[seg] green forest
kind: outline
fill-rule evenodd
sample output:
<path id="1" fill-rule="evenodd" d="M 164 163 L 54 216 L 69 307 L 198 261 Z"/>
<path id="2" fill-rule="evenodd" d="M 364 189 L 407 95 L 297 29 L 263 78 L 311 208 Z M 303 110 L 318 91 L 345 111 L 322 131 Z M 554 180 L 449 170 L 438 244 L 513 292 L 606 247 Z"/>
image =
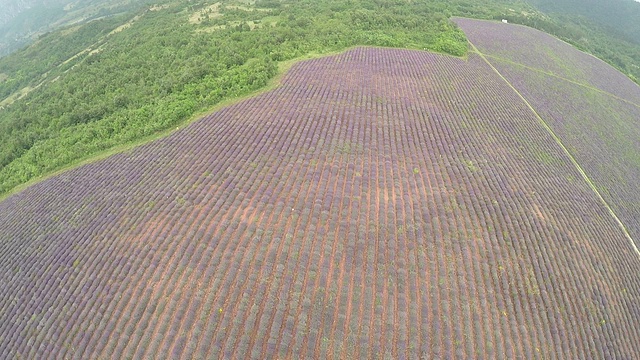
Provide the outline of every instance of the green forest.
<path id="1" fill-rule="evenodd" d="M 311 55 L 327 54 L 358 45 L 420 49 L 464 57 L 467 50 L 466 35 L 448 18 L 457 16 L 491 19 L 503 19 L 541 29 L 605 60 L 636 81 L 640 78 L 640 47 L 615 37 L 608 29 L 581 17 L 572 18 L 543 14 L 527 3 L 496 0 L 413 1 L 409 0 L 261 0 L 256 2 L 238 1 L 167 1 L 144 6 L 126 13 L 102 18 L 83 25 L 69 26 L 41 36 L 33 45 L 0 59 L 0 194 L 7 193 L 17 186 L 120 145 L 130 143 L 174 128 L 223 101 L 244 96 L 265 87 L 279 72 L 279 66 L 287 61 Z"/>
<path id="2" fill-rule="evenodd" d="M 606 28 L 610 32 L 628 41 L 636 44 L 640 44 L 640 4 L 634 0 L 615 0 L 611 1 L 599 0 L 531 0 L 532 3 L 544 12 L 555 14 L 567 14 L 578 15 L 589 19 L 597 23 Z"/>
<path id="3" fill-rule="evenodd" d="M 0 49 L 0 56 L 6 55 L 27 45 L 40 34 L 50 31 L 54 31 L 62 27 L 74 24 L 76 25 L 115 15 L 128 13 L 137 9 L 144 3 L 151 5 L 155 2 L 151 0 L 84 0 L 80 1 L 66 0 L 0 0 Z"/>

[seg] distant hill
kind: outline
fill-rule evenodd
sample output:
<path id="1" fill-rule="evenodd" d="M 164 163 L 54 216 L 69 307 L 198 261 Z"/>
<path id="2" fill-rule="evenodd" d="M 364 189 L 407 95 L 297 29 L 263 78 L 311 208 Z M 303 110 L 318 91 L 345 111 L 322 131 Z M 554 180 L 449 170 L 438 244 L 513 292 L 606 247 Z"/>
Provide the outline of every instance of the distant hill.
<path id="1" fill-rule="evenodd" d="M 83 23 L 98 18 L 130 10 L 137 6 L 141 3 L 133 0 L 0 0 L 0 49 L 0 56 L 6 55 L 32 42 L 41 34 L 69 25 Z"/>
<path id="2" fill-rule="evenodd" d="M 542 11 L 561 14 L 565 16 L 578 15 L 583 16 L 608 27 L 622 36 L 627 40 L 636 44 L 640 44 L 640 2 L 632 0 L 530 0 L 531 3 L 539 7 Z"/>
<path id="3" fill-rule="evenodd" d="M 536 30 L 516 25 L 456 18 L 473 45 L 464 58 L 418 50 L 363 47 L 295 64 L 275 89 L 216 111 L 167 137 L 47 179 L 0 202 L 0 355 L 9 358 L 194 358 L 302 358 L 391 359 L 446 358 L 640 358 L 640 311 L 640 254 L 635 247 L 640 228 L 637 206 L 639 117 L 640 99 L 637 85 L 606 64 Z M 354 18 L 366 22 L 366 11 Z"/>

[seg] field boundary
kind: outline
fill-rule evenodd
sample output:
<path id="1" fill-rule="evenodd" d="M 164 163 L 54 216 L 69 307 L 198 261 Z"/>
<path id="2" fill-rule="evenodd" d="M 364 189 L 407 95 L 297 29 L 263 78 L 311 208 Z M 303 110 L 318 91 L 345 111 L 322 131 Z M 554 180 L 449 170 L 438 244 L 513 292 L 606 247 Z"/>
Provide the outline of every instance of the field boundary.
<path id="1" fill-rule="evenodd" d="M 404 49 L 415 51 L 424 51 L 440 55 L 464 60 L 468 59 L 468 52 L 462 57 L 430 50 L 425 50 L 410 48 L 397 48 L 380 46 L 360 45 L 355 45 L 338 50 L 322 52 L 310 52 L 292 59 L 277 62 L 278 71 L 275 76 L 270 79 L 264 87 L 240 96 L 227 98 L 216 104 L 193 114 L 177 124 L 175 128 L 171 127 L 146 136 L 123 143 L 102 151 L 91 154 L 86 157 L 78 159 L 53 171 L 41 175 L 17 186 L 4 193 L 0 193 L 0 202 L 36 184 L 70 170 L 105 159 L 111 156 L 127 152 L 156 140 L 164 138 L 217 111 L 276 89 L 280 86 L 283 78 L 292 67 L 301 62 L 309 60 L 341 54 L 359 47 L 370 48 Z"/>
<path id="2" fill-rule="evenodd" d="M 528 101 L 511 83 L 511 82 L 502 75 L 479 49 L 469 40 L 468 41 L 474 52 L 478 54 L 483 60 L 522 100 L 525 104 L 533 113 L 540 123 L 547 131 L 561 148 L 589 186 L 609 212 L 620 228 L 636 253 L 640 258 L 640 251 L 623 223 L 597 189 L 595 185 L 575 158 L 562 142 L 561 140 L 553 130 Z"/>
<path id="3" fill-rule="evenodd" d="M 44 174 L 19 185 L 4 193 L 0 193 L 0 202 L 30 187 L 48 179 L 70 170 L 105 159 L 111 156 L 127 152 L 156 140 L 167 137 L 212 113 L 273 90 L 279 87 L 282 79 L 289 69 L 297 63 L 303 61 L 321 57 L 334 55 L 352 49 L 353 47 L 338 51 L 323 53 L 317 53 L 313 52 L 294 59 L 278 62 L 278 73 L 272 78 L 268 82 L 265 86 L 252 92 L 236 97 L 232 97 L 225 99 L 211 107 L 198 112 L 192 115 L 173 127 L 139 138 L 130 141 L 90 155 L 84 158 L 79 159 L 49 173 Z"/>
<path id="4" fill-rule="evenodd" d="M 503 58 L 498 56 L 486 54 L 481 54 L 488 58 L 496 59 L 496 60 L 520 67 L 546 75 L 557 79 L 562 80 L 575 85 L 583 87 L 587 89 L 592 90 L 611 97 L 629 104 L 638 108 L 640 108 L 640 104 L 634 102 L 620 97 L 616 95 L 588 84 L 583 83 L 572 80 L 559 75 L 554 74 L 545 70 L 529 66 Z"/>

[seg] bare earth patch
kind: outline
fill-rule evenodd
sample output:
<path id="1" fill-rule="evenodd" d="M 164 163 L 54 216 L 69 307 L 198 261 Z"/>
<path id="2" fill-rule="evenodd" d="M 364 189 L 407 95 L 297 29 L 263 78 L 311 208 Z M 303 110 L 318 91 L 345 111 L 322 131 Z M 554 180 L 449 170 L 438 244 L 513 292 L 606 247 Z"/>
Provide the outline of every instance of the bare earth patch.
<path id="1" fill-rule="evenodd" d="M 16 92 L 15 92 L 6 98 L 1 101 L 0 102 L 0 106 L 4 106 L 9 105 L 25 96 L 33 90 L 36 89 L 28 86 L 24 88 L 23 88 Z"/>
<path id="2" fill-rule="evenodd" d="M 221 3 L 215 3 L 205 8 L 193 13 L 189 18 L 189 23 L 194 24 L 199 24 L 207 18 L 215 18 L 220 17 L 223 15 L 219 12 Z"/>
<path id="3" fill-rule="evenodd" d="M 112 35 L 120 32 L 128 28 L 135 22 L 140 19 L 140 16 L 136 16 L 126 23 L 118 27 L 110 32 L 109 35 Z"/>
<path id="4" fill-rule="evenodd" d="M 163 10 L 169 8 L 169 5 L 167 4 L 163 4 L 165 5 L 154 5 L 148 9 L 151 11 L 158 11 Z"/>

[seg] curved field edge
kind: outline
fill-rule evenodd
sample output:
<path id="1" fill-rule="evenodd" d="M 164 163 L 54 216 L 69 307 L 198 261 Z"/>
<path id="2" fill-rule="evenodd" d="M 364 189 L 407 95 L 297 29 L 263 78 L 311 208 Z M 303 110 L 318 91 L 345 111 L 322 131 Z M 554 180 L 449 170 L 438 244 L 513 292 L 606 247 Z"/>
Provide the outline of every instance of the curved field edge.
<path id="1" fill-rule="evenodd" d="M 357 45 L 344 49 L 328 52 L 318 53 L 314 52 L 303 55 L 294 59 L 278 62 L 278 73 L 268 81 L 267 85 L 259 89 L 243 95 L 226 98 L 210 108 L 198 112 L 165 130 L 124 143 L 115 146 L 103 151 L 91 154 L 85 157 L 81 157 L 68 164 L 51 171 L 32 178 L 28 181 L 15 186 L 10 190 L 0 194 L 0 202 L 15 194 L 20 192 L 29 187 L 62 173 L 106 158 L 114 155 L 130 151 L 137 147 L 162 138 L 169 136 L 175 132 L 204 117 L 222 109 L 239 103 L 246 100 L 260 95 L 281 86 L 281 80 L 294 65 L 302 61 L 332 56 L 346 52 L 361 46 Z M 468 55 L 459 56 L 431 51 L 444 56 L 450 56 L 465 59 Z M 379 48 L 383 49 L 388 47 L 367 46 L 373 48 Z"/>
<path id="2" fill-rule="evenodd" d="M 17 185 L 10 190 L 0 194 L 0 202 L 34 185 L 65 172 L 79 167 L 99 161 L 114 155 L 127 152 L 139 146 L 167 137 L 194 122 L 200 120 L 206 116 L 225 108 L 273 90 L 282 85 L 281 82 L 283 78 L 292 67 L 298 63 L 307 60 L 333 56 L 347 52 L 361 46 L 358 45 L 347 48 L 329 52 L 318 53 L 314 52 L 303 55 L 294 59 L 278 62 L 278 73 L 268 81 L 267 85 L 259 89 L 246 94 L 225 99 L 208 109 L 199 112 L 176 124 L 165 130 L 118 145 L 103 151 L 91 154 L 85 157 L 82 157 L 68 164 L 46 173 L 33 178 L 27 182 Z M 459 56 L 433 51 L 421 50 L 444 56 L 449 56 L 462 59 L 467 59 L 468 54 Z M 380 46 L 366 46 L 371 48 L 390 49 L 396 49 Z M 421 51 L 416 49 L 410 50 Z"/>
<path id="3" fill-rule="evenodd" d="M 45 173 L 32 177 L 28 182 L 20 183 L 4 193 L 0 193 L 0 201 L 1 201 L 33 185 L 72 169 L 101 160 L 113 155 L 129 151 L 134 148 L 165 137 L 213 112 L 217 111 L 225 107 L 230 106 L 273 89 L 280 85 L 279 82 L 289 68 L 299 61 L 311 58 L 324 56 L 324 54 L 309 54 L 299 58 L 279 63 L 278 66 L 279 71 L 277 75 L 269 80 L 267 85 L 259 89 L 243 95 L 230 97 L 225 99 L 208 109 L 202 110 L 175 124 L 172 124 L 169 128 L 111 147 L 105 150 L 89 154 L 88 156 L 80 157 L 67 164 Z"/>
<path id="4" fill-rule="evenodd" d="M 214 106 L 217 101 L 198 108 L 192 111 L 190 107 L 182 103 L 178 104 L 179 111 L 188 110 L 177 118 L 166 119 L 166 112 L 173 111 L 171 104 L 164 104 L 159 111 L 157 106 L 146 106 L 138 110 L 161 116 L 152 116 L 141 124 L 139 120 L 129 121 L 127 117 L 141 115 L 136 112 L 127 111 L 117 114 L 116 121 L 102 123 L 91 129 L 81 126 L 74 130 L 64 131 L 51 142 L 41 142 L 35 146 L 29 143 L 32 136 L 22 135 L 16 137 L 18 141 L 10 141 L 0 140 L 8 150 L 0 152 L 0 163 L 6 164 L 8 154 L 33 147 L 34 151 L 27 153 L 23 159 L 13 165 L 10 170 L 4 172 L 0 171 L 0 197 L 16 185 L 27 183 L 29 179 L 38 177 L 59 169 L 65 168 L 71 164 L 130 142 L 137 142 L 142 138 L 148 137 L 162 129 L 173 128 L 193 114 L 204 111 L 207 107 Z M 390 47 L 428 49 L 440 52 L 447 52 L 458 53 L 466 51 L 466 46 L 459 46 L 466 44 L 451 27 L 447 25 L 443 14 L 465 14 L 485 18 L 498 18 L 521 13 L 527 15 L 513 19 L 515 22 L 522 21 L 526 23 L 541 18 L 545 24 L 549 25 L 549 21 L 553 22 L 543 14 L 524 4 L 511 4 L 508 10 L 502 5 L 485 3 L 479 4 L 474 2 L 454 5 L 450 4 L 449 9 L 443 4 L 423 4 L 411 9 L 416 9 L 422 21 L 416 31 L 410 31 L 411 35 L 393 26 L 381 27 L 380 22 L 374 20 L 380 17 L 384 18 L 386 23 L 389 18 L 388 8 L 384 7 L 385 2 L 377 2 L 374 6 L 383 5 L 379 10 L 371 11 L 372 2 L 362 8 L 349 8 L 353 5 L 339 7 L 340 1 L 330 3 L 340 9 L 339 15 L 343 22 L 345 17 L 353 16 L 354 21 L 348 24 L 355 29 L 368 31 L 356 33 L 348 32 L 338 40 L 344 47 L 355 46 L 376 46 L 380 45 Z M 52 62 L 63 61 L 60 69 L 35 74 L 38 80 L 34 82 L 25 82 L 15 90 L 19 93 L 23 90 L 32 88 L 34 84 L 42 84 L 42 80 L 54 82 L 63 75 L 79 66 L 89 63 L 94 64 L 107 54 L 113 42 L 121 44 L 122 40 L 138 44 L 137 40 L 130 38 L 126 40 L 131 31 L 147 30 L 142 25 L 152 13 L 157 14 L 164 11 L 170 11 L 175 14 L 177 9 L 183 16 L 185 11 L 191 15 L 189 26 L 197 33 L 212 31 L 209 36 L 215 35 L 224 29 L 224 25 L 210 25 L 220 23 L 219 13 L 207 15 L 208 8 L 202 9 L 197 5 L 183 9 L 170 0 L 160 6 L 153 6 L 145 13 L 131 14 L 125 20 L 125 24 L 118 27 L 117 19 L 106 20 L 108 23 L 93 22 L 93 35 L 87 37 L 79 35 L 80 31 L 76 28 L 66 30 L 79 38 L 76 50 L 66 54 L 62 51 L 54 51 L 46 61 Z M 309 50 L 309 45 L 300 51 L 292 41 L 283 43 L 283 49 L 278 48 L 272 53 L 267 52 L 267 56 L 273 59 L 288 59 L 299 56 Z M 95 116 L 84 107 L 78 107 L 72 106 L 71 109 L 81 109 L 78 114 L 73 110 L 67 110 L 72 113 L 71 120 L 67 117 L 41 120 L 45 124 L 72 121 L 87 121 L 88 116 L 92 122 Z M 241 26 L 243 18 L 231 21 L 226 27 L 237 27 L 241 30 L 247 30 L 247 24 L 252 31 L 266 24 L 274 25 L 283 21 L 276 16 L 267 16 L 259 27 L 258 20 L 254 19 Z M 297 18 L 307 18 L 307 20 L 297 20 L 292 28 L 308 26 L 310 18 L 315 16 L 298 16 L 307 12 L 311 9 L 326 9 L 329 2 L 314 2 L 310 7 L 308 0 L 306 6 L 298 8 Z M 217 4 L 217 12 L 224 8 L 231 9 L 236 12 L 247 10 L 247 19 L 252 18 L 261 13 L 269 15 L 269 11 L 262 8 L 252 12 L 250 8 L 234 5 L 228 7 L 225 1 Z M 102 138 L 96 143 L 85 139 L 93 137 L 97 133 L 114 131 L 119 135 L 106 138 Z M 405 21 L 407 17 L 406 7 L 402 9 L 390 17 L 394 21 Z M 334 31 L 344 31 L 344 23 L 338 22 L 343 28 L 337 28 L 327 22 L 320 21 L 324 27 Z M 336 46 L 329 44 L 323 44 L 317 48 L 322 49 L 319 53 L 324 53 L 327 49 L 336 50 Z M 161 118 L 163 124 L 170 122 L 169 126 L 162 125 L 157 127 L 152 119 Z M 127 97 L 122 94 L 115 94 L 114 100 L 120 103 Z M 29 113 L 38 107 L 24 107 L 20 113 Z M 142 38 L 151 37 L 160 30 L 153 32 L 145 32 Z M 129 127 L 123 130 L 122 121 L 134 123 Z M 31 67 L 39 68 L 42 64 L 33 64 L 27 61 Z M 173 17 L 166 26 L 175 26 Z M 59 41 L 54 33 L 48 39 Z M 13 113 L 11 117 L 19 117 L 23 115 Z M 317 43 L 318 38 L 307 38 Z M 137 127 L 144 127 L 144 131 L 138 131 Z M 70 151 L 66 150 L 73 145 L 75 149 Z M 344 10 L 356 10 L 351 14 Z M 0 79 L 4 78 L 7 74 L 0 74 Z M 42 119 L 42 117 L 35 115 L 34 119 Z M 414 20 L 416 15 L 409 11 Z M 51 97 L 56 97 L 60 94 L 54 93 Z M 320 28 L 318 23 L 311 26 Z M 100 107 L 91 110 L 101 111 Z M 292 3 L 285 7 L 291 9 Z M 232 37 L 238 33 L 229 33 Z M 53 46 L 55 50 L 62 46 Z M 109 31 L 115 26 L 117 30 Z M 360 40 L 354 42 L 352 37 Z M 155 78 L 162 78 L 165 76 L 155 76 Z M 181 27 L 184 22 L 178 22 Z M 437 23 L 441 26 L 431 26 Z M 439 27 L 439 32 L 433 30 Z M 290 56 L 292 51 L 296 56 Z M 194 18 L 198 21 L 191 23 Z M 396 3 L 393 8 L 398 9 Z M 199 15 L 202 19 L 197 20 Z M 238 17 L 237 12 L 234 17 Z M 399 17 L 395 16 L 402 13 Z M 210 15 L 214 18 L 209 19 Z"/>
<path id="5" fill-rule="evenodd" d="M 407 5 L 421 14 L 402 8 L 403 15 L 391 14 L 397 10 L 374 4 L 375 11 L 361 8 L 362 4 L 331 13 L 330 18 L 325 11 L 317 16 L 307 16 L 309 11 L 326 9 L 341 2 L 293 2 L 280 10 L 279 20 L 271 25 L 247 28 L 232 19 L 246 20 L 270 14 L 266 11 L 255 11 L 226 6 L 232 26 L 210 33 L 202 32 L 209 20 L 198 24 L 188 23 L 186 15 L 193 11 L 193 6 L 172 2 L 167 8 L 149 9 L 128 27 L 120 31 L 107 33 L 105 41 L 98 33 L 97 48 L 79 57 L 69 55 L 73 61 L 50 73 L 36 74 L 35 82 L 44 78 L 47 83 L 1 112 L 0 153 L 0 193 L 32 178 L 52 171 L 84 157 L 174 126 L 195 113 L 203 111 L 224 99 L 254 91 L 263 86 L 273 76 L 279 62 L 312 53 L 327 53 L 355 46 L 383 46 L 405 48 L 429 49 L 462 54 L 466 51 L 466 39 L 457 27 L 431 5 Z M 371 21 L 379 16 L 394 18 L 393 24 Z M 293 22 L 294 18 L 307 19 Z M 365 19 L 357 22 L 351 18 Z"/>
<path id="6" fill-rule="evenodd" d="M 286 75 L 287 71 L 298 62 L 310 59 L 338 54 L 349 50 L 349 49 L 323 54 L 311 53 L 301 57 L 278 63 L 278 74 L 270 79 L 267 85 L 259 89 L 244 95 L 225 99 L 212 107 L 192 115 L 181 122 L 165 130 L 125 143 L 115 146 L 107 150 L 89 155 L 45 174 L 39 175 L 24 183 L 17 185 L 10 190 L 0 194 L 0 202 L 17 193 L 21 192 L 27 188 L 65 172 L 82 166 L 96 162 L 117 154 L 128 152 L 135 148 L 168 136 L 196 121 L 208 115 L 226 107 L 231 106 L 251 98 L 270 91 L 280 86 L 282 78 Z"/>

